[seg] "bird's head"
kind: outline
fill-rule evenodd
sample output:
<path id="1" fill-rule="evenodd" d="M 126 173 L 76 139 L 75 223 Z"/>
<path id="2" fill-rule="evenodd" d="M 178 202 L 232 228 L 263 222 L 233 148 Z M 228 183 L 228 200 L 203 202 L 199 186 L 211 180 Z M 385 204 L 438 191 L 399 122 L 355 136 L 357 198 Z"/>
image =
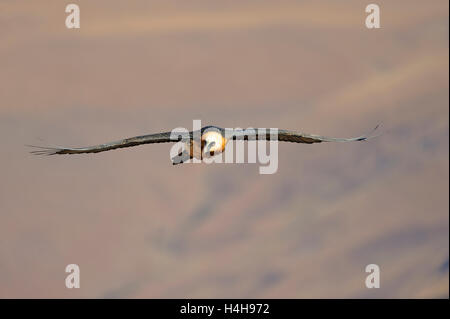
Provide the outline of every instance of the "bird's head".
<path id="1" fill-rule="evenodd" d="M 202 153 L 204 157 L 210 157 L 222 152 L 225 148 L 226 140 L 222 135 L 220 132 L 214 131 L 208 131 L 203 134 L 201 140 L 202 138 Z"/>

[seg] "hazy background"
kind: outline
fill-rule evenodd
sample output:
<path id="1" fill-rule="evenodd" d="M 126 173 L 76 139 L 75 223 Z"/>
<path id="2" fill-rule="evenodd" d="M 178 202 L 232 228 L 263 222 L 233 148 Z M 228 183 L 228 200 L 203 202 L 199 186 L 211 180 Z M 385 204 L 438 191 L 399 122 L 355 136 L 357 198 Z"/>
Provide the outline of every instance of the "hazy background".
<path id="1" fill-rule="evenodd" d="M 4 0 L 0 2 L 0 297 L 122 297 L 126 298 L 203 297 L 308 298 L 449 297 L 449 82 L 448 1 L 380 1 L 382 29 L 370 30 L 364 26 L 366 1 L 143 1 L 30 1 Z M 224 127 L 275 127 L 341 137 L 359 135 L 382 121 L 384 135 L 365 143 L 302 145 L 281 143 L 278 174 L 260 175 L 256 164 L 172 165 L 169 159 L 170 144 L 144 146 L 92 155 L 41 157 L 31 156 L 24 144 L 82 146 L 181 127 L 192 128 L 192 119 Z M 81 5 L 81 30 L 65 29 L 65 5 L 72 2 Z M 365 288 L 365 265 L 376 262 L 381 267 L 381 289 Z M 81 267 L 81 289 L 65 289 L 65 267 L 72 262 Z"/>

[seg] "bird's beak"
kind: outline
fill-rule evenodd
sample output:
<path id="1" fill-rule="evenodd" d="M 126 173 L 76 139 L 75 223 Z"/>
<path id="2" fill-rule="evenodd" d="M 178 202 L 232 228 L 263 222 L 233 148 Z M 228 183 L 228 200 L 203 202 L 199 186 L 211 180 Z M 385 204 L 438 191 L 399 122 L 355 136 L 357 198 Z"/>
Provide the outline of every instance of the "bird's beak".
<path id="1" fill-rule="evenodd" d="M 207 154 L 209 154 L 211 150 L 211 149 L 215 144 L 215 142 L 211 142 L 207 143 L 204 149 L 204 153 Z"/>

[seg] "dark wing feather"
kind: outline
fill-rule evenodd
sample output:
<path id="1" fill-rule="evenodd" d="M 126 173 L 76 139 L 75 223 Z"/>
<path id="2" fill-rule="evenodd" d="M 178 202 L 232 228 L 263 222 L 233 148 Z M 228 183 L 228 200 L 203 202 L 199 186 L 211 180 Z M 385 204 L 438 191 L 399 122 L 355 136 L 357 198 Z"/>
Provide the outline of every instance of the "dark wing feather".
<path id="1" fill-rule="evenodd" d="M 279 141 L 299 143 L 304 143 L 308 144 L 326 142 L 342 142 L 359 141 L 363 141 L 375 137 L 373 135 L 374 131 L 378 129 L 379 125 L 377 125 L 372 131 L 367 134 L 358 137 L 350 138 L 335 138 L 303 133 L 294 131 L 286 130 L 278 130 L 278 136 L 277 140 Z M 269 129 L 265 129 L 267 133 L 257 136 L 257 130 L 245 130 L 237 133 L 233 135 L 232 139 L 254 140 L 258 139 L 263 140 L 267 140 L 271 139 Z"/>
<path id="2" fill-rule="evenodd" d="M 120 148 L 131 147 L 144 144 L 175 142 L 181 140 L 181 135 L 174 139 L 171 139 L 171 132 L 165 132 L 163 133 L 159 133 L 140 136 L 133 137 L 117 141 L 93 146 L 87 147 L 74 148 L 58 147 L 47 147 L 28 145 L 32 147 L 37 148 L 37 150 L 30 152 L 38 155 L 70 154 L 95 153 L 112 150 Z"/>

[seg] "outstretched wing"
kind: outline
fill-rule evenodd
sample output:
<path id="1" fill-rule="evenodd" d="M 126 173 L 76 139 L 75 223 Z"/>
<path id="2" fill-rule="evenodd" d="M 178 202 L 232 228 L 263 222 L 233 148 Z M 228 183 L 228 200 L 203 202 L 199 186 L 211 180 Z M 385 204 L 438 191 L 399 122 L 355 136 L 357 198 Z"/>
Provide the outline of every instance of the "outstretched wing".
<path id="1" fill-rule="evenodd" d="M 117 141 L 93 146 L 87 147 L 74 148 L 58 147 L 47 147 L 28 145 L 31 147 L 38 148 L 30 153 L 38 155 L 70 154 L 95 153 L 112 150 L 120 148 L 131 147 L 144 144 L 175 142 L 181 140 L 181 136 L 177 136 L 173 139 L 171 139 L 171 132 L 166 132 L 162 133 L 159 133 L 133 137 Z"/>
<path id="2" fill-rule="evenodd" d="M 286 130 L 278 130 L 277 139 L 279 141 L 299 143 L 304 143 L 308 144 L 326 142 L 341 142 L 360 141 L 364 141 L 371 138 L 376 137 L 372 134 L 378 129 L 379 125 L 377 125 L 372 131 L 367 134 L 358 137 L 350 138 L 335 138 L 303 133 L 294 131 Z M 271 139 L 271 135 L 269 129 L 266 129 L 266 134 L 262 134 L 258 135 L 258 130 L 244 130 L 239 132 L 233 133 L 232 139 L 251 140 L 267 140 Z"/>

